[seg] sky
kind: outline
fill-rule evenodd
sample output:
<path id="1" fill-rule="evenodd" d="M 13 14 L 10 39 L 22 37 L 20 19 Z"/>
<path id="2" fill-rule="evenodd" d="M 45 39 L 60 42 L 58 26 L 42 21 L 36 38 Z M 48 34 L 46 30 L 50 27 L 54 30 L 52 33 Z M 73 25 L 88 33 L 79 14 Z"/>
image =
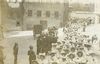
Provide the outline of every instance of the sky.
<path id="1" fill-rule="evenodd" d="M 95 11 L 96 13 L 100 13 L 100 0 L 69 0 L 69 1 L 69 2 L 74 3 L 76 2 L 81 3 L 95 3 Z M 48 2 L 53 1 L 51 2 L 57 1 L 61 2 L 68 1 L 68 0 L 25 0 L 26 1 L 37 1 L 35 2 L 39 1 Z M 16 0 L 6 0 L 9 1 L 13 1 L 14 2 Z M 23 0 L 18 0 L 20 2 Z M 18 4 L 14 5 L 17 6 L 18 6 Z M 9 5 L 13 5 L 15 4 L 11 4 Z"/>

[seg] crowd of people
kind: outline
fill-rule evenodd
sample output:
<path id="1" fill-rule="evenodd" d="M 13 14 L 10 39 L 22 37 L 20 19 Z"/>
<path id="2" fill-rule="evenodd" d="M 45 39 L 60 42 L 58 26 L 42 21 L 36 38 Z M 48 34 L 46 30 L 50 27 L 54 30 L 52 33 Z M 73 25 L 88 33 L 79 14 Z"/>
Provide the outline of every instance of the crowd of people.
<path id="1" fill-rule="evenodd" d="M 50 52 L 52 45 L 50 44 L 58 42 L 57 41 L 57 34 L 56 36 L 57 30 L 56 32 L 57 28 L 53 27 L 54 28 L 50 28 L 49 27 L 48 32 L 42 32 L 42 35 L 41 33 L 37 40 L 37 55 L 39 52 L 46 53 L 47 54 L 49 50 Z"/>
<path id="2" fill-rule="evenodd" d="M 80 32 L 85 32 L 86 26 L 90 24 L 84 22 L 80 24 L 79 22 L 74 22 L 72 21 L 68 23 L 67 22 L 66 26 L 58 29 L 57 27 L 52 27 L 45 30 L 41 32 L 41 34 L 37 37 L 36 41 L 37 39 L 37 55 L 33 50 L 33 46 L 30 46 L 27 54 L 29 57 L 29 64 L 96 64 L 96 59 L 94 57 L 95 54 L 93 50 L 95 49 L 94 47 L 94 43 L 98 43 L 98 39 L 96 35 L 95 35 L 91 37 L 88 35 L 83 34 Z M 14 60 L 14 64 L 17 64 L 18 49 L 18 45 L 16 42 L 13 48 Z M 60 33 L 59 31 L 60 29 Z M 3 62 L 2 64 L 4 64 Z"/>
<path id="3" fill-rule="evenodd" d="M 44 33 L 43 33 L 38 37 L 37 42 L 37 54 L 38 52 L 37 59 L 35 60 L 39 61 L 36 63 L 41 64 L 96 64 L 96 59 L 93 57 L 94 53 L 92 51 L 93 47 L 93 43 L 96 43 L 98 39 L 97 39 L 96 35 L 92 37 L 91 37 L 88 35 L 81 34 L 79 30 L 82 28 L 76 24 L 78 23 L 70 23 L 69 22 L 70 26 L 66 25 L 68 26 L 62 28 L 62 31 L 64 35 L 62 36 L 65 37 L 61 39 L 61 37 L 58 37 L 58 29 L 54 27 L 52 29 L 48 29 L 48 32 Z"/>

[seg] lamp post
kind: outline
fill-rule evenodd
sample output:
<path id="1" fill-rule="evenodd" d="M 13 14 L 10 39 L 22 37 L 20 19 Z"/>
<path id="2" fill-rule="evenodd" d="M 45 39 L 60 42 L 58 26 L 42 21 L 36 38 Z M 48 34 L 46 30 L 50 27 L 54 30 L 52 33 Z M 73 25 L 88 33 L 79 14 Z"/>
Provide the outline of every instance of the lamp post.
<path id="1" fill-rule="evenodd" d="M 64 0 L 64 4 L 63 17 L 63 26 L 65 26 L 69 19 L 68 20 L 69 16 L 69 1 Z"/>

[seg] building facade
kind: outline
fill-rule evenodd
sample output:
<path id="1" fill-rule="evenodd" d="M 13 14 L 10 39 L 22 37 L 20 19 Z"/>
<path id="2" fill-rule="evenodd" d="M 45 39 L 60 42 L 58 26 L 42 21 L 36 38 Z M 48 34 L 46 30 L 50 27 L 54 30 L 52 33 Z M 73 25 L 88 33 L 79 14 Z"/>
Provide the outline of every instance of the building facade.
<path id="1" fill-rule="evenodd" d="M 0 39 L 3 39 L 4 35 L 3 34 L 5 30 L 5 22 L 7 21 L 6 17 L 7 19 L 7 4 L 6 0 L 0 0 Z"/>
<path id="2" fill-rule="evenodd" d="M 76 11 L 78 12 L 73 12 L 70 14 L 70 18 L 76 18 L 83 19 L 87 19 L 84 21 L 88 22 L 87 21 L 91 20 L 92 23 L 97 24 L 99 23 L 99 15 L 92 12 L 82 12 Z"/>
<path id="3" fill-rule="evenodd" d="M 20 2 L 16 0 L 15 1 L 13 0 L 9 0 L 8 2 L 7 0 L 8 7 L 7 12 L 8 10 L 7 18 L 7 22 L 5 23 L 6 25 L 6 30 L 9 31 L 17 31 L 22 30 L 22 26 L 23 16 L 24 10 L 23 6 L 23 2 Z"/>
<path id="4" fill-rule="evenodd" d="M 24 10 L 23 24 L 24 30 L 29 30 L 33 29 L 34 24 L 35 25 L 39 25 L 39 24 L 43 26 L 43 28 L 52 27 L 50 26 L 55 26 L 59 27 L 60 25 L 63 21 L 63 19 L 65 7 L 63 3 L 49 3 L 51 2 L 47 3 L 41 2 L 42 3 L 38 2 L 25 2 L 24 4 L 24 8 L 25 12 Z M 68 6 L 69 5 L 65 6 L 68 7 Z M 69 14 L 65 15 L 68 16 L 68 15 Z M 66 9 L 67 11 L 67 8 Z"/>

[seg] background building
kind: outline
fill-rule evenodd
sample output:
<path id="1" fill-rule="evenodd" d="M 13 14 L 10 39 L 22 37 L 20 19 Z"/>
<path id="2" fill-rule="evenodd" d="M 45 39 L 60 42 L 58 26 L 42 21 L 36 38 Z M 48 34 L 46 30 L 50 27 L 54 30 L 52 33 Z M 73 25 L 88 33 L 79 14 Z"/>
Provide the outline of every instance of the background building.
<path id="1" fill-rule="evenodd" d="M 47 0 L 49 1 L 41 0 L 39 1 L 35 0 L 37 1 L 33 0 L 31 1 L 27 0 L 23 0 L 22 2 L 17 2 L 18 1 L 16 0 L 15 1 L 15 2 L 11 2 L 9 1 L 7 5 L 7 2 L 1 6 L 4 8 L 1 10 L 5 10 L 3 12 L 5 11 L 5 14 L 4 13 L 3 16 L 6 15 L 4 20 L 3 22 L 5 25 L 5 27 L 6 31 L 10 31 L 23 30 L 32 30 L 34 25 L 42 25 L 44 29 L 48 27 L 55 26 L 59 26 L 57 27 L 64 26 L 64 24 L 66 24 L 69 18 L 71 12 L 75 11 L 88 12 L 94 12 L 94 4 L 90 3 L 86 4 L 74 3 L 69 2 L 66 0 L 66 3 L 65 0 L 60 1 L 58 0 Z M 8 7 L 9 2 L 11 6 L 12 3 L 12 6 L 14 6 L 13 8 L 9 6 Z M 15 5 L 17 5 L 17 3 L 19 4 L 19 7 L 16 7 Z"/>
<path id="2" fill-rule="evenodd" d="M 43 26 L 43 28 L 51 27 L 52 26 L 56 26 L 60 27 L 62 25 L 63 27 L 65 23 L 66 24 L 68 20 L 69 16 L 69 14 L 73 11 L 89 12 L 94 12 L 94 4 L 91 3 L 87 4 L 73 3 L 67 2 L 69 1 L 65 2 L 61 2 L 63 3 L 57 1 L 56 3 L 56 1 L 52 2 L 53 1 L 51 0 L 51 2 L 44 2 L 44 0 L 41 0 L 41 2 L 33 2 L 35 1 L 29 2 L 31 1 L 24 2 L 24 11 L 23 24 L 24 30 L 28 30 L 33 29 L 34 24 L 35 25 L 38 25 L 39 24 Z"/>
<path id="3" fill-rule="evenodd" d="M 9 5 L 8 10 L 8 17 L 7 18 L 8 22 L 6 22 L 7 30 L 10 31 L 15 31 L 22 30 L 22 26 L 23 22 L 22 24 L 23 20 L 23 12 L 24 14 L 23 2 L 10 2 L 9 0 L 8 5 Z M 11 7 L 11 4 L 15 4 L 13 5 Z M 19 5 L 18 7 L 16 6 Z"/>
<path id="4" fill-rule="evenodd" d="M 58 28 L 63 21 L 64 12 L 65 8 L 64 3 L 57 3 L 53 2 L 55 3 L 49 2 L 50 3 L 40 2 L 24 2 L 24 9 L 25 11 L 23 21 L 23 25 L 25 30 L 28 30 L 33 29 L 34 24 L 35 25 L 39 25 L 38 24 L 42 25 L 44 29 L 48 27 L 54 26 L 58 26 Z M 67 7 L 66 10 L 68 10 L 68 5 L 65 6 Z M 67 13 L 66 18 L 68 15 Z"/>
<path id="5" fill-rule="evenodd" d="M 7 8 L 8 10 L 8 6 L 6 0 L 0 0 L 0 38 L 1 40 L 4 36 L 3 37 L 3 32 L 6 30 L 5 23 L 7 21 L 7 17 L 8 13 L 7 15 L 8 11 Z"/>

